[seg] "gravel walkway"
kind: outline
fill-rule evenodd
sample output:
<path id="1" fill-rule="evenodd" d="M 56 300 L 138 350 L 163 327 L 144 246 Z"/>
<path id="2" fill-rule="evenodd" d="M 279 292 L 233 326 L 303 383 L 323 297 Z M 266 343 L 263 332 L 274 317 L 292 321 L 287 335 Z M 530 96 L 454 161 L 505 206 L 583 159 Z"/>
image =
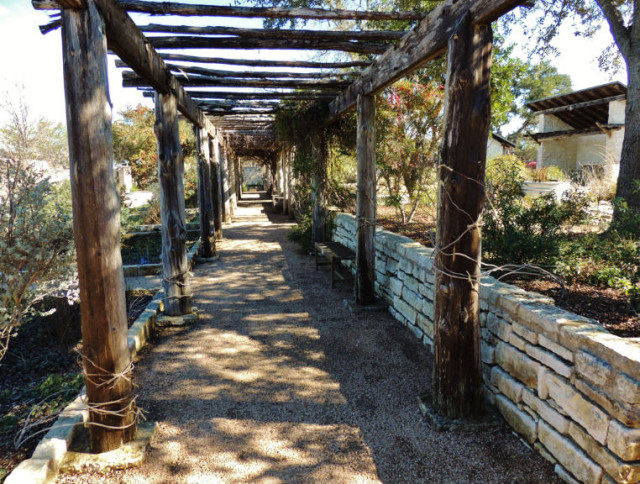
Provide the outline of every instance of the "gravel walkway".
<path id="1" fill-rule="evenodd" d="M 313 258 L 302 254 L 286 239 L 291 223 L 281 215 L 265 214 L 261 204 L 243 200 L 234 224 L 226 228 L 219 261 L 196 267 L 194 289 L 196 303 L 202 313 L 198 322 L 189 329 L 163 332 L 143 353 L 136 367 L 139 404 L 159 426 L 146 463 L 141 468 L 96 475 L 61 476 L 58 482 L 205 483 L 249 482 L 254 483 L 550 483 L 559 482 L 551 466 L 505 428 L 479 433 L 435 433 L 426 423 L 418 409 L 416 397 L 430 387 L 431 355 L 412 335 L 386 312 L 353 316 L 341 301 L 351 296 L 351 284 L 343 281 L 330 291 L 328 269 L 314 271 Z"/>

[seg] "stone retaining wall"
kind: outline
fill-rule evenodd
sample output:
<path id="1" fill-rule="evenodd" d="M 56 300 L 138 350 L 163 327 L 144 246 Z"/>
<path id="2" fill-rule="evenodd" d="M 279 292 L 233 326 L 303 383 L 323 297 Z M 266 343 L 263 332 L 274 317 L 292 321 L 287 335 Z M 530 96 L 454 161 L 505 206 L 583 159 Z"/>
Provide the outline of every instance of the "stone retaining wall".
<path id="1" fill-rule="evenodd" d="M 496 406 L 509 424 L 525 441 L 556 466 L 556 471 L 566 482 L 603 483 L 619 482 L 640 483 L 640 338 L 623 339 L 610 334 L 594 321 L 555 307 L 551 299 L 484 277 L 480 297 L 483 366 L 487 399 Z M 435 276 L 432 265 L 433 250 L 402 236 L 379 230 L 376 235 L 376 290 L 390 305 L 390 312 L 428 347 L 433 346 L 434 282 Z M 332 239 L 355 250 L 355 217 L 339 213 L 334 216 Z M 353 269 L 353 263 L 349 261 L 344 264 Z"/>

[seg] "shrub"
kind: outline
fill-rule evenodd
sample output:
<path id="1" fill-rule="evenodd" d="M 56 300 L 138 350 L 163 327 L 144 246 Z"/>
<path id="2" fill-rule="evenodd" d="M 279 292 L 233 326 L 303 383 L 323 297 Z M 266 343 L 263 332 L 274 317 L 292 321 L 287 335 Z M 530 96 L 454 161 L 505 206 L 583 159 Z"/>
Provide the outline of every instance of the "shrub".
<path id="1" fill-rule="evenodd" d="M 9 339 L 27 315 L 34 311 L 34 304 L 49 294 L 59 291 L 61 278 L 69 278 L 73 254 L 70 196 L 65 197 L 65 187 L 56 188 L 36 170 L 26 162 L 8 159 L 0 161 L 0 361 L 8 348 Z"/>
<path id="2" fill-rule="evenodd" d="M 553 194 L 543 197 L 530 200 L 525 198 L 522 189 L 525 177 L 524 166 L 516 157 L 507 156 L 491 160 L 488 165 L 486 182 L 488 199 L 485 213 L 483 231 L 483 247 L 488 261 L 497 264 L 517 264 L 534 263 L 539 265 L 552 264 L 559 259 L 563 236 L 561 230 L 565 224 L 579 222 L 584 219 L 587 202 L 585 197 L 576 192 L 571 194 L 561 202 L 557 202 Z"/>

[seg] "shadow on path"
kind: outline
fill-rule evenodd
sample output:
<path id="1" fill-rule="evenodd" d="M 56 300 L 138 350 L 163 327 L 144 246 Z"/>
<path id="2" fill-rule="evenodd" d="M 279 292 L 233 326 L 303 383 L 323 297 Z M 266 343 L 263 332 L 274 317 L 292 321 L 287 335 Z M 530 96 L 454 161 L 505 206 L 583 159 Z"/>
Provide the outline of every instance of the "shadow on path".
<path id="1" fill-rule="evenodd" d="M 416 396 L 430 387 L 431 355 L 415 338 L 386 312 L 352 315 L 341 302 L 351 296 L 352 287 L 343 281 L 331 291 L 326 267 L 316 272 L 312 257 L 301 253 L 286 237 L 291 225 L 288 218 L 273 212 L 270 201 L 240 202 L 235 223 L 225 228 L 218 261 L 195 268 L 194 289 L 196 306 L 202 311 L 199 321 L 188 329 L 163 332 L 142 355 L 136 370 L 140 406 L 146 410 L 148 419 L 160 423 L 147 462 L 139 469 L 113 472 L 107 476 L 65 476 L 59 482 L 163 482 L 356 483 L 376 482 L 399 483 L 523 483 L 559 483 L 551 465 L 525 446 L 506 428 L 480 433 L 436 433 L 427 426 L 417 407 Z"/>

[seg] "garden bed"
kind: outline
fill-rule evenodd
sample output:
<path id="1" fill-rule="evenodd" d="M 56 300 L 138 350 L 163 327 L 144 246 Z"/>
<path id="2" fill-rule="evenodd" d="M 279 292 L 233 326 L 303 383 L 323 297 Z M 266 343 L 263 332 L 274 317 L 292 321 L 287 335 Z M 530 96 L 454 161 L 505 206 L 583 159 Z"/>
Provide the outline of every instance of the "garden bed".
<path id="1" fill-rule="evenodd" d="M 557 307 L 568 310 L 580 315 L 594 319 L 610 332 L 623 337 L 640 337 L 640 317 L 630 303 L 629 297 L 623 289 L 607 288 L 581 283 L 566 284 L 566 292 L 563 292 L 561 286 L 554 282 L 546 280 L 535 280 L 513 279 L 508 282 L 528 291 L 534 291 L 553 298 Z M 408 237 L 428 247 L 432 247 L 435 239 L 435 228 L 433 224 L 433 217 L 426 213 L 418 212 L 412 223 L 403 225 L 397 218 L 392 207 L 379 207 L 378 225 L 391 232 Z M 579 240 L 580 234 L 573 234 L 572 239 L 574 243 Z"/>
<path id="2" fill-rule="evenodd" d="M 0 364 L 0 482 L 23 460 L 29 457 L 45 431 L 53 424 L 55 417 L 77 394 L 84 384 L 78 353 L 81 346 L 79 339 L 79 309 L 76 305 L 64 315 L 66 323 L 56 325 L 50 317 L 34 319 L 21 326 L 16 337 L 12 339 L 8 353 Z M 151 291 L 135 290 L 127 292 L 128 324 L 130 326 L 154 295 Z M 31 420 L 36 419 L 42 422 L 29 430 L 29 435 L 38 434 L 16 449 L 14 441 L 32 410 Z M 56 326 L 65 328 L 62 332 Z"/>
<path id="3" fill-rule="evenodd" d="M 123 265 L 154 264 L 161 263 L 162 245 L 161 234 L 152 232 L 141 234 L 122 234 L 122 241 L 121 250 Z M 187 231 L 187 250 L 191 247 L 193 243 L 199 239 L 200 235 L 199 231 Z"/>

